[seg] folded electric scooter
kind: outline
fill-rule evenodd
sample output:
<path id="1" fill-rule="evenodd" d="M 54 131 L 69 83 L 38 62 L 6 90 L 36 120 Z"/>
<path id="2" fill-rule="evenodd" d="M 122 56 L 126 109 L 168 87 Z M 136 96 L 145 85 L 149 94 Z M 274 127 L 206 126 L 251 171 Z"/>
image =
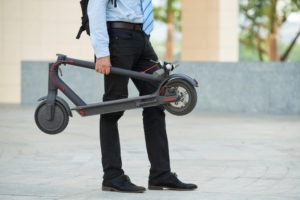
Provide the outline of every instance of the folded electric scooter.
<path id="1" fill-rule="evenodd" d="M 64 82 L 60 78 L 58 73 L 61 65 L 71 65 L 95 70 L 95 63 L 67 57 L 67 55 L 57 54 L 58 57 L 56 63 L 49 63 L 49 72 L 48 95 L 39 99 L 41 102 L 36 109 L 35 114 L 35 122 L 40 130 L 48 134 L 56 134 L 62 132 L 68 124 L 69 120 L 69 116 L 73 116 L 71 110 L 75 110 L 82 116 L 86 116 L 109 113 L 138 108 L 151 107 L 160 105 L 164 105 L 165 109 L 169 112 L 175 115 L 184 115 L 190 113 L 194 108 L 197 102 L 197 94 L 195 89 L 198 85 L 197 81 L 183 74 L 170 74 L 170 72 L 178 66 L 176 64 L 165 62 L 163 64 L 155 63 L 161 67 L 152 74 L 142 73 L 134 71 L 122 69 L 117 67 L 111 67 L 111 74 L 120 75 L 151 82 L 157 82 L 159 86 L 156 91 L 152 94 L 137 97 L 108 101 L 92 104 L 87 104 Z M 67 102 L 57 95 L 58 89 L 68 97 L 75 107 L 71 109 Z"/>

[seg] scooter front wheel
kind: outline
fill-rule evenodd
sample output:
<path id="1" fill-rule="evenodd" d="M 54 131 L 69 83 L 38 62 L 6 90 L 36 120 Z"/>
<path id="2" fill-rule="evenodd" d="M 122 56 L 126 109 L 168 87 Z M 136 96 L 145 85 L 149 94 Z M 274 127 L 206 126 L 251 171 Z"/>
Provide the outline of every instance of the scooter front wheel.
<path id="1" fill-rule="evenodd" d="M 182 79 L 175 79 L 166 83 L 164 91 L 164 95 L 168 91 L 173 91 L 175 90 L 180 99 L 174 102 L 170 103 L 164 105 L 165 109 L 172 114 L 180 116 L 185 115 L 191 112 L 194 108 L 197 102 L 197 94 L 195 89 L 191 84 L 186 81 Z"/>
<path id="2" fill-rule="evenodd" d="M 36 109 L 35 114 L 35 122 L 39 129 L 45 133 L 53 135 L 53 134 L 57 134 L 61 132 L 65 129 L 68 124 L 69 120 L 69 116 L 67 111 L 65 107 L 60 103 L 56 101 L 55 104 L 54 108 L 53 119 L 49 119 L 49 115 L 48 108 L 46 101 L 41 102 Z"/>

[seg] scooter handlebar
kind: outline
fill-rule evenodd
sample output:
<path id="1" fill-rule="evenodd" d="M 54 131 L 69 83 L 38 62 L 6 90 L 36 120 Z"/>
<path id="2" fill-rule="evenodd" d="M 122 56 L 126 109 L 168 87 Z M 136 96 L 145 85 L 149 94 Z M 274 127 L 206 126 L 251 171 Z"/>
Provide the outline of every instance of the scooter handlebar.
<path id="1" fill-rule="evenodd" d="M 122 75 L 123 76 L 127 76 L 133 78 L 140 79 L 138 80 L 152 81 L 156 81 L 161 82 L 163 79 L 163 77 L 159 77 L 148 74 L 138 72 L 130 70 L 128 70 L 116 67 L 111 67 L 110 71 L 111 71 L 112 74 Z"/>

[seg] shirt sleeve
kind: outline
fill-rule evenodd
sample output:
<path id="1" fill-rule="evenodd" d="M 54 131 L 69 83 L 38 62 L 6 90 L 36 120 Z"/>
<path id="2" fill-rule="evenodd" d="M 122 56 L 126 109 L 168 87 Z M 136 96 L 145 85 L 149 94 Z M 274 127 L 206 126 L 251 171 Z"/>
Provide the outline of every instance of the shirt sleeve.
<path id="1" fill-rule="evenodd" d="M 88 13 L 90 30 L 90 37 L 94 52 L 97 58 L 108 56 L 110 55 L 109 48 L 109 38 L 107 30 L 106 14 L 106 10 L 107 4 L 109 0 L 89 0 L 87 12 Z"/>

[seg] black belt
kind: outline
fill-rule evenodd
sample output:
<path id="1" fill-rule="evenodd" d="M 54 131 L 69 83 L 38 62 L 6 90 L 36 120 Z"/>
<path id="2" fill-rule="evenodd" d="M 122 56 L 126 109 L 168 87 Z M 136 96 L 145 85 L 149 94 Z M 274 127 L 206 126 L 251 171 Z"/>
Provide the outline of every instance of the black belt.
<path id="1" fill-rule="evenodd" d="M 143 31 L 142 24 L 133 23 L 123 22 L 107 22 L 107 27 L 110 28 L 126 29 L 137 31 L 143 32 L 141 31 Z"/>

